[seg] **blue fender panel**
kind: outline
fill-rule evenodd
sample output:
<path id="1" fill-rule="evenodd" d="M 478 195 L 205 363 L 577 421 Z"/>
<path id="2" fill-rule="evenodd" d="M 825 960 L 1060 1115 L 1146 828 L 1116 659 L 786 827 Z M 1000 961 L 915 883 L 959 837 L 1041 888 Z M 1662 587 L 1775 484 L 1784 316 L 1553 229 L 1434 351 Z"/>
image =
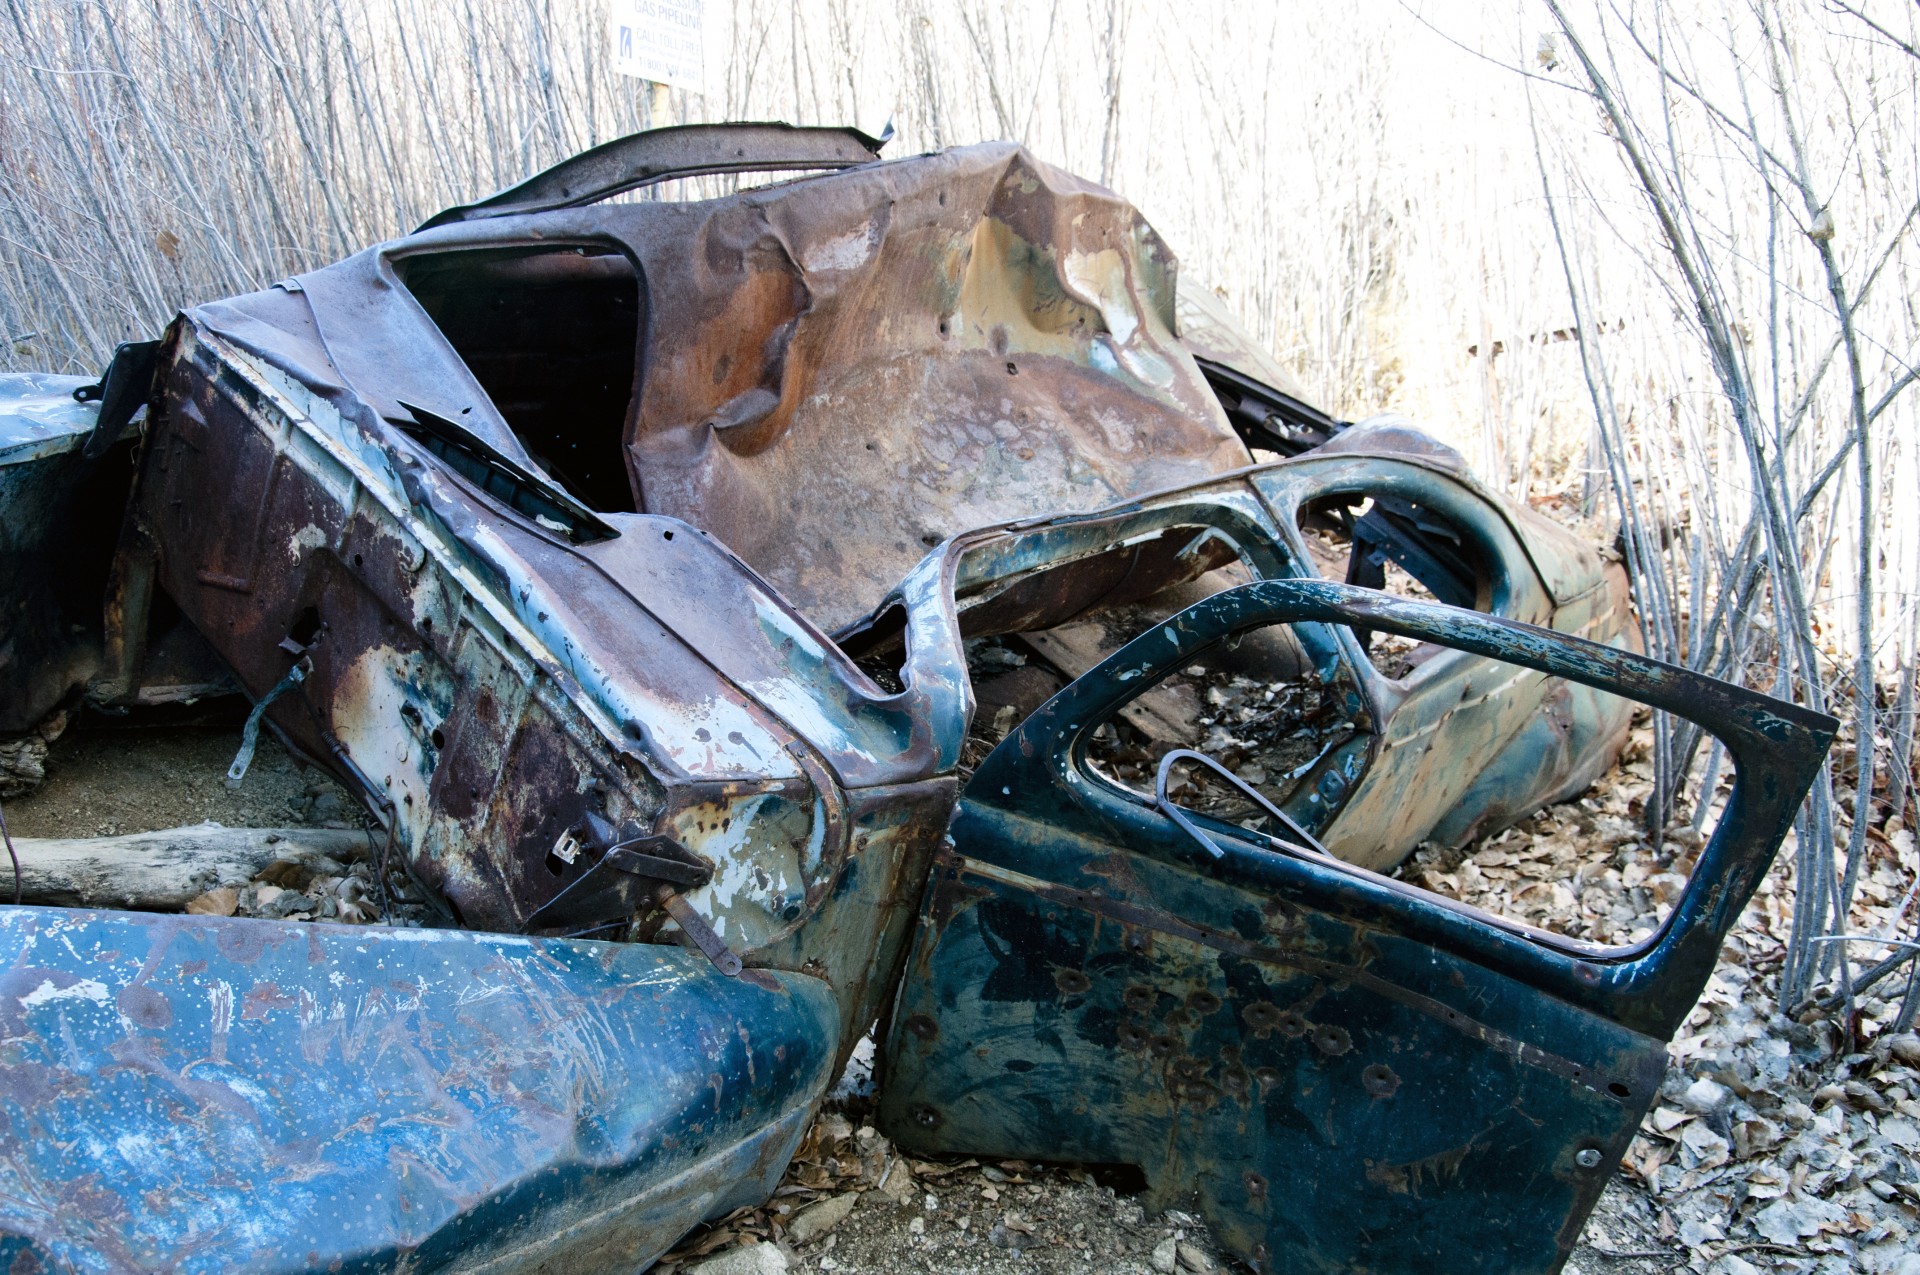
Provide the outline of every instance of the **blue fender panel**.
<path id="1" fill-rule="evenodd" d="M 728 980 L 697 955 L 675 947 L 536 939 L 482 933 L 0 907 L 0 1270 L 641 1270 L 699 1220 L 771 1193 L 830 1078 L 839 1029 L 831 989 L 809 976 L 755 971 Z"/>

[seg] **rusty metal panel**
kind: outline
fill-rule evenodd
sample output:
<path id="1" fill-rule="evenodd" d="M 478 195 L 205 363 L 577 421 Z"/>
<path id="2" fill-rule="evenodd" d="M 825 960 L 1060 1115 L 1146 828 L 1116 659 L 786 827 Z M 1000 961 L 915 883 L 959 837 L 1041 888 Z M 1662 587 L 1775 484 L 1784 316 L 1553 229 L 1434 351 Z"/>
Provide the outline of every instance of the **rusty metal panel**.
<path id="1" fill-rule="evenodd" d="M 626 431 L 636 510 L 674 516 L 712 533 L 829 632 L 863 616 L 931 546 L 957 532 L 1038 513 L 1078 512 L 1243 465 L 1250 459 L 1175 330 L 1176 261 L 1130 204 L 1004 143 L 861 167 L 700 203 L 600 205 L 440 226 L 366 252 L 277 289 L 197 309 L 191 318 L 311 385 L 340 385 L 388 419 L 412 403 L 475 430 L 503 451 L 533 464 L 503 415 L 403 283 L 408 262 L 433 254 L 572 244 L 626 255 L 637 269 L 645 318 L 638 389 Z"/>
<path id="2" fill-rule="evenodd" d="M 788 974 L 723 979 L 699 956 L 671 947 L 543 940 L 466 933 L 3 907 L 0 919 L 0 1263 L 19 1270 L 638 1270 L 703 1218 L 770 1193 L 832 1076 L 840 1035 L 833 993 L 820 980 Z"/>
<path id="3" fill-rule="evenodd" d="M 1245 463 L 1248 457 L 1175 333 L 1173 256 L 1131 205 L 1006 145 L 987 145 L 815 179 L 743 200 L 701 229 L 707 253 L 639 258 L 655 292 L 727 325 L 662 325 L 631 448 L 646 509 L 678 515 L 711 530 L 830 631 L 862 615 L 931 545 L 959 531 L 1034 513 L 1073 513 Z"/>

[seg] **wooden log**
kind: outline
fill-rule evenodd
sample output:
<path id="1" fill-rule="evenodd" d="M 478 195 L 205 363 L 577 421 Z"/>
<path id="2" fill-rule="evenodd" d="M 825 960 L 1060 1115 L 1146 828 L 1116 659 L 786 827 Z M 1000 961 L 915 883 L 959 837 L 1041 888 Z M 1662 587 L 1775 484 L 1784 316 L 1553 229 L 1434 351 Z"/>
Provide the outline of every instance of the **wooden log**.
<path id="1" fill-rule="evenodd" d="M 344 864 L 368 858 L 377 835 L 362 830 L 313 828 L 234 828 L 208 823 L 187 827 L 101 838 L 67 839 L 13 838 L 21 864 L 22 901 L 29 904 L 178 912 L 193 898 L 216 886 L 245 884 L 278 860 L 315 870 L 338 872 Z M 11 898 L 10 865 L 0 858 L 0 901 Z"/>

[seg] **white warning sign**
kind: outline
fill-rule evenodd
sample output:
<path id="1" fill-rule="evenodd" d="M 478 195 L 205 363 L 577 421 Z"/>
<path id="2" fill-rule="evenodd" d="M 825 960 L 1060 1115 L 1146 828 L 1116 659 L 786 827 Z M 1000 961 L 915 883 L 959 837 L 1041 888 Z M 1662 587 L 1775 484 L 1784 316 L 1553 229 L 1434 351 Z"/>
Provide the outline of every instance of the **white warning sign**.
<path id="1" fill-rule="evenodd" d="M 704 94 L 704 12 L 707 0 L 611 0 L 612 67 L 620 73 Z"/>

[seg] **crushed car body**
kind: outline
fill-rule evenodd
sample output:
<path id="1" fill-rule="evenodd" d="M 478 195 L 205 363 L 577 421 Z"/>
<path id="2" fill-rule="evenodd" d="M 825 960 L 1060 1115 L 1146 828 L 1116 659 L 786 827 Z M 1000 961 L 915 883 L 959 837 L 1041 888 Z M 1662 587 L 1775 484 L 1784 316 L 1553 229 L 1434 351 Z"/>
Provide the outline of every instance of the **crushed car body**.
<path id="1" fill-rule="evenodd" d="M 0 668 L 12 733 L 78 701 L 123 708 L 241 688 L 261 725 L 367 803 L 381 886 L 404 874 L 437 911 L 425 930 L 38 907 L 0 908 L 6 1089 L 0 1096 L 0 1256 L 76 1269 L 636 1269 L 704 1218 L 767 1195 L 853 1046 L 879 1021 L 885 1131 L 909 1147 L 1137 1164 L 1161 1205 L 1189 1198 L 1261 1269 L 1419 1269 L 1433 1216 L 1511 1205 L 1491 1246 L 1513 1270 L 1556 1270 L 1657 1085 L 1665 1044 L 1782 837 L 1832 731 L 1831 721 L 1639 657 L 1623 572 L 1566 530 L 1478 486 L 1452 451 L 1388 417 L 1349 426 L 1313 409 L 1120 198 L 1000 144 L 881 163 L 874 140 L 848 131 L 745 125 L 660 130 L 611 144 L 341 263 L 182 314 L 161 340 L 124 347 L 100 385 L 0 383 L 0 584 L 22 599 Z M 1440 902 L 1385 875 L 1421 842 L 1459 846 L 1584 789 L 1618 752 L 1636 703 L 1692 716 L 1726 743 L 1740 779 L 1687 891 L 1647 945 L 1593 950 Z M 633 187 L 708 173 L 806 169 L 818 174 L 707 200 L 604 202 Z M 113 529 L 59 574 L 46 565 L 63 521 Z M 1208 706 L 1241 684 L 1287 689 L 1231 721 Z M 1362 1236 L 1358 1216 L 1401 1218 L 1396 1242 Z"/>

